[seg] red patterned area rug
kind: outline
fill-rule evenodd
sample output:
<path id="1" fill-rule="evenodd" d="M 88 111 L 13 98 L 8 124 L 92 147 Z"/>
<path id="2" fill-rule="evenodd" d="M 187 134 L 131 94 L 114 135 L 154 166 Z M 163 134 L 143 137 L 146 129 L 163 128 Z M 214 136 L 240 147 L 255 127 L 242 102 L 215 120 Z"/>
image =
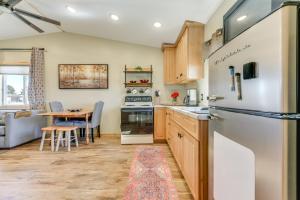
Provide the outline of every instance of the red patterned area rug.
<path id="1" fill-rule="evenodd" d="M 124 200 L 178 200 L 178 195 L 175 186 L 172 181 L 171 173 L 169 168 L 164 154 L 162 148 L 158 147 L 143 146 L 136 149 L 135 156 L 133 160 L 129 177 L 129 183 L 126 189 Z"/>

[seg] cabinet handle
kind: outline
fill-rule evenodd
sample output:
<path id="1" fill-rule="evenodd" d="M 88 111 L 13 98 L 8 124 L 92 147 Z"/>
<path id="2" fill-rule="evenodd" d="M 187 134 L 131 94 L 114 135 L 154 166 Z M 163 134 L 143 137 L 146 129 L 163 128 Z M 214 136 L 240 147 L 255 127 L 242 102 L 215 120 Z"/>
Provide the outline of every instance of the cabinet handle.
<path id="1" fill-rule="evenodd" d="M 180 78 L 178 77 L 177 75 L 176 79 Z"/>
<path id="2" fill-rule="evenodd" d="M 181 77 L 184 75 L 181 73 L 180 76 Z"/>

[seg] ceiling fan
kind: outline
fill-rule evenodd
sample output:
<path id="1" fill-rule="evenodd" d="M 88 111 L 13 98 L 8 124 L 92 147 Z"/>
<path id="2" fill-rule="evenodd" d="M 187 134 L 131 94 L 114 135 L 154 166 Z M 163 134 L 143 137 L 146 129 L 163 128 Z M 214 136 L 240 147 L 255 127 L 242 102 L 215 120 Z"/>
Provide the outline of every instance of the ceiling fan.
<path id="1" fill-rule="evenodd" d="M 38 15 L 21 9 L 15 8 L 16 5 L 22 1 L 23 0 L 0 0 L 0 12 L 1 10 L 3 11 L 5 10 L 10 12 L 11 13 L 16 17 L 29 26 L 40 33 L 41 33 L 45 32 L 40 28 L 29 21 L 25 18 L 22 16 L 26 16 L 43 21 L 49 23 L 60 26 L 61 24 L 60 22 L 55 20 Z M 1 11 L 0 13 L 1 15 Z"/>

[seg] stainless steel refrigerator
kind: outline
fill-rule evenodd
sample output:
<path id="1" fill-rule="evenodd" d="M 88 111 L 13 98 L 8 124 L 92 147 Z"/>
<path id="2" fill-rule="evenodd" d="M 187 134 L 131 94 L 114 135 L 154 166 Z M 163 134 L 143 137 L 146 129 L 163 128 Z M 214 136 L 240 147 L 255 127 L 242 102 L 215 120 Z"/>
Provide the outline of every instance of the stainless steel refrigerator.
<path id="1" fill-rule="evenodd" d="M 299 79 L 300 70 L 299 65 L 299 26 L 300 21 L 299 12 L 299 5 L 295 3 L 287 3 L 229 42 L 209 57 L 209 101 L 211 117 L 209 124 L 209 200 L 296 200 L 297 190 L 297 134 L 300 134 L 299 117 L 298 113 L 300 108 L 299 99 L 300 90 Z"/>

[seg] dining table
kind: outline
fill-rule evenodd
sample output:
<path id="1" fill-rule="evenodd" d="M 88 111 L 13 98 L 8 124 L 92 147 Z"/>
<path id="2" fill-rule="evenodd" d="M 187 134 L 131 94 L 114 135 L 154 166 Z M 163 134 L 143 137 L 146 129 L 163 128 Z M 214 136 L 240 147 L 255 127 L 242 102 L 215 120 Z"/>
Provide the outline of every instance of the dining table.
<path id="1" fill-rule="evenodd" d="M 83 110 L 73 112 L 69 111 L 55 112 L 51 112 L 41 113 L 37 115 L 44 116 L 52 117 L 52 122 L 54 118 L 67 118 L 65 119 L 84 118 L 86 121 L 86 144 L 89 144 L 89 117 L 92 115 L 93 111 L 88 109 L 81 109 Z"/>

